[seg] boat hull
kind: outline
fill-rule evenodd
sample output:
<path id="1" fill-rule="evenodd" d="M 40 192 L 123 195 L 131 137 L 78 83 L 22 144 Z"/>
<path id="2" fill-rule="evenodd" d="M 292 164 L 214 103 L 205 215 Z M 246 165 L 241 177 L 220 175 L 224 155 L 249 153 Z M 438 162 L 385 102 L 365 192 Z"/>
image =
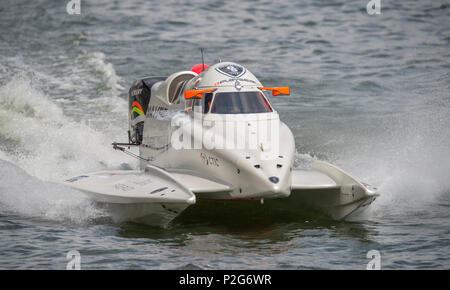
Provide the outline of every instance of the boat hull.
<path id="1" fill-rule="evenodd" d="M 128 203 L 124 204 L 116 203 L 99 203 L 100 206 L 107 211 L 108 215 L 115 223 L 130 222 L 134 222 L 145 225 L 164 228 L 182 212 L 189 206 L 189 204 L 183 203 L 172 203 L 168 204 L 158 203 Z"/>

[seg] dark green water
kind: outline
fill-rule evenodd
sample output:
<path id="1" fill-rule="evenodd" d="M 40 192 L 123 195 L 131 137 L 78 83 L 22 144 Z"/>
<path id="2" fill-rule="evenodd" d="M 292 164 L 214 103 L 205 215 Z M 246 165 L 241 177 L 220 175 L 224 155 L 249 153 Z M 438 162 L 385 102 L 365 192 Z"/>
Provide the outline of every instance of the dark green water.
<path id="1" fill-rule="evenodd" d="M 450 1 L 382 1 L 381 15 L 371 16 L 366 13 L 367 1 L 188 1 L 81 1 L 81 15 L 67 15 L 65 1 L 19 1 L 1 0 L 0 5 L 0 269 L 66 269 L 66 253 L 72 249 L 81 252 L 81 269 L 178 269 L 191 268 L 216 269 L 366 269 L 368 250 L 380 251 L 382 269 L 449 269 L 450 247 Z M 56 184 L 66 176 L 97 170 L 120 168 L 123 162 L 135 167 L 134 160 L 112 150 L 109 143 L 127 139 L 127 90 L 133 80 L 146 75 L 165 75 L 189 68 L 200 61 L 199 47 L 206 47 L 206 62 L 211 64 L 220 59 L 239 63 L 247 67 L 267 86 L 291 86 L 292 95 L 272 99 L 272 103 L 296 136 L 297 151 L 296 166 L 302 166 L 314 159 L 330 161 L 361 179 L 380 188 L 381 195 L 364 214 L 350 221 L 335 222 L 316 215 L 301 214 L 295 218 L 269 215 L 260 217 L 242 213 L 210 217 L 206 214 L 177 220 L 167 229 L 157 229 L 135 224 L 113 224 L 106 213 L 76 192 Z"/>

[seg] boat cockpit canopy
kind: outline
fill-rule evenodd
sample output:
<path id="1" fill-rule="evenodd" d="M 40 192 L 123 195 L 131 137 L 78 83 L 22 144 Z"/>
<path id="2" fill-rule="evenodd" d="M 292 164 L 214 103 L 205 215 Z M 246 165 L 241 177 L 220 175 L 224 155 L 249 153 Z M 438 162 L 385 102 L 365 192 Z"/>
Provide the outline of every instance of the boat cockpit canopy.
<path id="1" fill-rule="evenodd" d="M 225 114 L 241 114 L 264 113 L 272 112 L 272 109 L 266 97 L 259 91 L 250 91 L 248 92 L 218 92 L 214 94 L 213 92 L 204 93 L 202 98 L 195 100 L 193 106 L 202 106 L 202 113 Z"/>

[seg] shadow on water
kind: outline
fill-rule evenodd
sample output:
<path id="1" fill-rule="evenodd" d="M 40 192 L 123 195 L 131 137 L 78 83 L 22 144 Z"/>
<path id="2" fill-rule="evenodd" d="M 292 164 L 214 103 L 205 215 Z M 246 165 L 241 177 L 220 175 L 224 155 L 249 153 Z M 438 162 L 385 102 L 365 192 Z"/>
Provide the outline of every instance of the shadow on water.
<path id="1" fill-rule="evenodd" d="M 175 244 L 180 246 L 200 237 L 218 236 L 217 241 L 220 242 L 232 240 L 246 246 L 268 244 L 284 243 L 299 238 L 315 235 L 336 238 L 349 238 L 364 243 L 370 243 L 378 234 L 375 223 L 366 221 L 362 222 L 334 221 L 316 212 L 306 209 L 300 209 L 296 215 L 276 209 L 260 212 L 264 208 L 257 202 L 250 206 L 238 202 L 231 205 L 227 202 L 221 203 L 207 203 L 197 207 L 189 208 L 176 219 L 166 228 L 155 228 L 133 223 L 122 224 L 117 234 L 121 237 L 128 238 L 144 238 L 164 243 Z"/>

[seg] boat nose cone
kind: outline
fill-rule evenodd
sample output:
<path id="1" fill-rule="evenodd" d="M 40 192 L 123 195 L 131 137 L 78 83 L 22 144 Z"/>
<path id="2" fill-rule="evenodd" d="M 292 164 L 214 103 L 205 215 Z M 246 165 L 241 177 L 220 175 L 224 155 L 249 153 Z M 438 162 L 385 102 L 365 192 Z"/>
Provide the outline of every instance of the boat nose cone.
<path id="1" fill-rule="evenodd" d="M 270 181 L 275 184 L 279 182 L 279 178 L 275 176 L 271 176 L 273 177 L 269 177 L 269 181 Z"/>

